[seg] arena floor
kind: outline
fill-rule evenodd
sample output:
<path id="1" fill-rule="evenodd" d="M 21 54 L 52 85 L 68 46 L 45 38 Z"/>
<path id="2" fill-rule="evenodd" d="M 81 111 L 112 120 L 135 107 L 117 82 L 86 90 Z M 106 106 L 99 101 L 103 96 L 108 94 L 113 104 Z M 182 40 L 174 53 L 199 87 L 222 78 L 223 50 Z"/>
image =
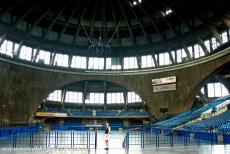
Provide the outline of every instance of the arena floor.
<path id="1" fill-rule="evenodd" d="M 89 150 L 81 150 L 61 149 L 51 149 L 47 150 L 41 149 L 25 149 L 21 148 L 13 150 L 11 149 L 0 149 L 0 153 L 3 154 L 155 154 L 153 153 L 162 154 L 230 154 L 230 145 L 203 145 L 205 146 L 196 147 L 198 146 L 192 147 L 167 147 L 155 148 L 135 149 L 131 149 L 127 150 L 115 148 L 112 148 L 108 150 L 105 150 L 101 148 L 99 148 L 96 150 L 93 149 Z"/>

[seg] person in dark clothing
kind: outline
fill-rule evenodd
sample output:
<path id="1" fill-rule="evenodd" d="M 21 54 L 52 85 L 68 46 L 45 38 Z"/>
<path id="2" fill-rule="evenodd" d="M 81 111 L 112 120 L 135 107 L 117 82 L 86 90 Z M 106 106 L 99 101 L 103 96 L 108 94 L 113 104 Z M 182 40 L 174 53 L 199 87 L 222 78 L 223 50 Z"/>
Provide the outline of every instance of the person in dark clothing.
<path id="1" fill-rule="evenodd" d="M 108 150 L 108 148 L 110 136 L 111 129 L 108 122 L 106 122 L 105 135 L 105 140 L 106 148 L 104 149 Z"/>

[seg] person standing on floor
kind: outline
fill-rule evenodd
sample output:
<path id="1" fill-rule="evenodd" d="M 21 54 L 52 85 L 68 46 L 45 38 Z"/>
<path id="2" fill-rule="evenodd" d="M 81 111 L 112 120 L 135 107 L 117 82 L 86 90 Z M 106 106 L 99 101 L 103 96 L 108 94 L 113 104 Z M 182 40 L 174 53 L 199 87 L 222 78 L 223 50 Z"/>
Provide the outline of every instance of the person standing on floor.
<path id="1" fill-rule="evenodd" d="M 108 122 L 106 122 L 105 133 L 105 140 L 106 148 L 104 149 L 108 150 L 109 149 L 108 145 L 109 147 L 109 142 L 111 129 Z"/>

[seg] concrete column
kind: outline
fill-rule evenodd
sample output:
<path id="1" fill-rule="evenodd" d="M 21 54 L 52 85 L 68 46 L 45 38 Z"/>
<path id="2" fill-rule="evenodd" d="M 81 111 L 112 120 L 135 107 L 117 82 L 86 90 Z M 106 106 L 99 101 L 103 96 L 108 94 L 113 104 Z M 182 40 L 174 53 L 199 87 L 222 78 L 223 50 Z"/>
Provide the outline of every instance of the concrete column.
<path id="1" fill-rule="evenodd" d="M 85 84 L 83 94 L 83 98 L 82 102 L 83 106 L 82 105 L 82 110 L 85 111 L 85 107 L 86 109 L 85 104 L 85 103 L 87 92 L 88 85 L 88 81 L 86 81 Z"/>
<path id="2" fill-rule="evenodd" d="M 62 111 L 63 111 L 65 107 L 64 105 L 65 105 L 66 91 L 66 89 L 63 89 L 62 92 L 61 101 L 62 109 L 61 107 Z"/>
<path id="3" fill-rule="evenodd" d="M 138 69 L 141 69 L 141 56 L 137 55 L 136 57 L 138 66 Z"/>
<path id="4" fill-rule="evenodd" d="M 124 65 L 123 58 L 120 54 L 119 58 L 121 66 L 121 70 L 125 69 L 124 68 Z"/>
<path id="5" fill-rule="evenodd" d="M 70 69 L 71 65 L 73 56 L 72 53 L 70 56 L 69 54 L 68 66 Z"/>
<path id="6" fill-rule="evenodd" d="M 104 95 L 104 111 L 107 111 L 107 87 L 106 82 L 103 83 Z"/>
<path id="7" fill-rule="evenodd" d="M 89 63 L 89 57 L 86 57 L 86 69 L 88 69 Z"/>
<path id="8" fill-rule="evenodd" d="M 103 70 L 106 70 L 106 57 L 104 57 L 104 65 Z"/>
<path id="9" fill-rule="evenodd" d="M 207 99 L 208 97 L 208 91 L 207 84 L 205 84 L 204 87 L 204 94 Z"/>
<path id="10" fill-rule="evenodd" d="M 125 111 L 128 111 L 128 101 L 127 92 L 124 88 L 123 90 L 124 102 L 124 107 Z"/>
<path id="11" fill-rule="evenodd" d="M 15 50 L 14 51 L 16 52 L 13 53 L 13 57 L 16 57 L 14 58 L 19 57 L 20 53 L 23 43 L 23 41 L 20 41 L 18 48 Z"/>
<path id="12" fill-rule="evenodd" d="M 54 65 L 54 61 L 56 56 L 56 52 L 52 52 L 54 53 L 51 53 L 50 60 L 50 65 Z"/>
<path id="13" fill-rule="evenodd" d="M 153 53 L 152 57 L 155 65 L 155 67 L 159 67 L 159 65 L 158 61 Z"/>
<path id="14" fill-rule="evenodd" d="M 32 58 L 32 62 L 36 62 L 36 60 L 40 52 L 40 48 L 38 47 L 36 50 L 36 52 L 34 56 Z M 35 50 L 34 48 L 33 52 Z"/>

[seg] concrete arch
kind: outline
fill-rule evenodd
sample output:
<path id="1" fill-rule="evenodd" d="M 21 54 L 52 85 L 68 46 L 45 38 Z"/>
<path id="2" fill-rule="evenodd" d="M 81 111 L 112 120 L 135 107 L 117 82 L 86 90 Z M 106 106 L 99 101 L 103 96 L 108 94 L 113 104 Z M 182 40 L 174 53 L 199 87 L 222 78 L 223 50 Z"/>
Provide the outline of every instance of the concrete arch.
<path id="1" fill-rule="evenodd" d="M 63 86 L 56 89 L 54 90 L 62 89 L 60 90 L 67 89 L 68 91 L 68 87 L 72 87 L 71 88 L 74 86 L 78 87 L 82 87 L 79 89 L 83 90 L 80 92 L 84 92 L 84 90 L 85 86 L 84 88 L 86 82 L 88 82 L 88 85 L 87 92 L 100 92 L 98 91 L 94 91 L 93 89 L 89 89 L 90 86 L 91 88 L 92 83 L 90 82 L 95 82 L 93 83 L 94 85 L 96 81 L 97 83 L 97 87 L 100 86 L 101 86 L 101 92 L 104 92 L 103 86 L 105 86 L 102 84 L 106 83 L 106 87 L 108 90 L 108 84 L 111 85 L 112 83 L 112 87 L 116 87 L 120 89 L 120 91 L 118 91 L 123 93 L 125 91 L 134 91 L 132 90 L 128 87 L 124 86 L 126 85 L 121 85 L 119 82 L 118 84 L 113 82 L 102 80 L 83 80 L 75 82 L 74 82 L 70 84 L 66 85 Z M 126 107 L 127 107 L 125 103 L 127 102 L 125 101 L 124 100 L 123 106 L 124 104 L 124 109 L 126 109 Z M 143 100 L 140 95 L 136 93 L 139 97 Z M 49 94 L 43 99 L 47 98 L 50 93 Z M 83 85 L 80 83 L 84 83 Z M 84 106 L 84 104 L 81 105 Z M 54 92 L 53 90 L 52 93 Z M 125 95 L 124 98 L 125 99 Z"/>
<path id="2" fill-rule="evenodd" d="M 0 116 L 0 121 L 4 120 L 11 122 L 23 122 L 32 121 L 34 115 L 37 107 L 41 102 L 43 98 L 58 87 L 82 80 L 101 80 L 116 83 L 134 91 L 145 101 L 152 114 L 156 116 L 160 114 L 160 109 L 163 105 L 168 107 L 169 114 L 177 114 L 191 107 L 192 103 L 192 98 L 198 86 L 203 82 L 214 72 L 219 68 L 230 61 L 230 48 L 226 49 L 213 55 L 189 62 L 173 66 L 165 67 L 148 71 L 122 72 L 119 74 L 110 72 L 86 73 L 75 73 L 61 72 L 42 69 L 25 64 L 16 64 L 12 62 L 1 60 L 0 63 L 0 109 L 6 113 L 6 116 Z M 152 93 L 152 79 L 155 78 L 167 77 L 170 76 L 177 76 L 177 90 L 173 91 L 158 93 Z M 6 104 L 6 107 L 1 107 Z"/>

